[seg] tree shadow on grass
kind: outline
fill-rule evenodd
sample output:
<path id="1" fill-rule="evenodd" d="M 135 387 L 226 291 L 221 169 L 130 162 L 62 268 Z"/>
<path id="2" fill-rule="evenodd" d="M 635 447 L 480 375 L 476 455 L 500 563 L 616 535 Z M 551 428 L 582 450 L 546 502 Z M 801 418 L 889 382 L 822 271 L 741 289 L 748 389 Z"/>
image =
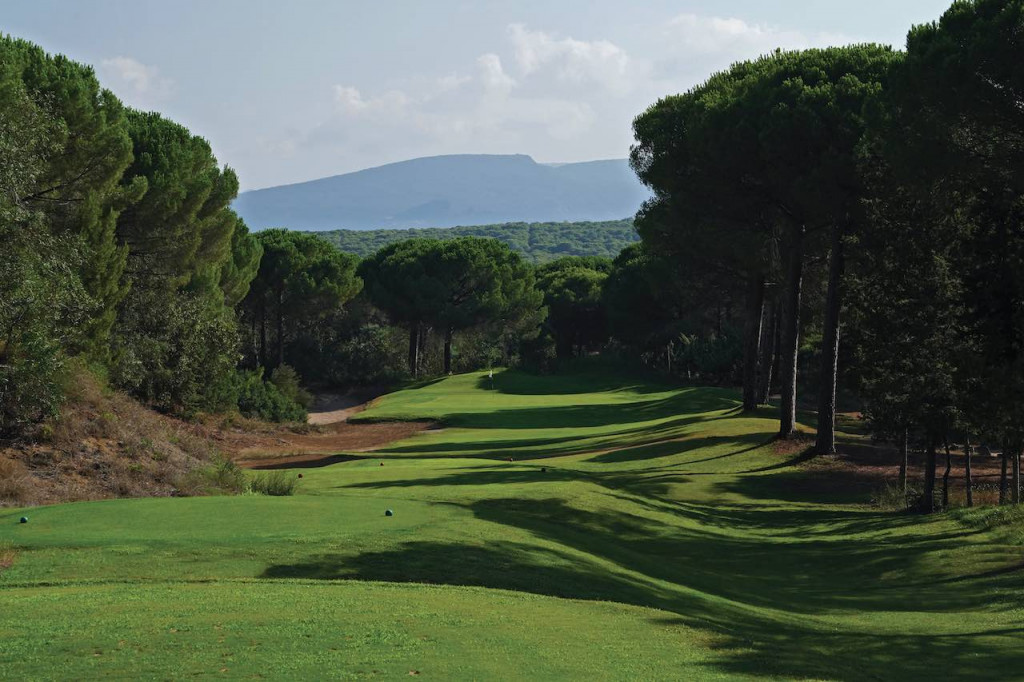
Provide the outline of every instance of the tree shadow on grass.
<path id="1" fill-rule="evenodd" d="M 847 535 L 808 538 L 738 535 L 702 528 L 694 524 L 683 526 L 635 514 L 606 510 L 598 512 L 579 510 L 560 500 L 512 499 L 474 501 L 469 507 L 478 518 L 515 527 L 646 576 L 745 604 L 807 614 L 824 613 L 839 609 L 875 611 L 902 610 L 938 612 L 956 608 L 976 608 L 979 594 L 941 589 L 881 590 L 931 566 L 928 554 L 937 556 L 960 547 L 970 531 L 903 537 L 898 545 L 881 536 L 873 539 Z M 770 519 L 780 527 L 799 519 L 800 510 L 788 510 Z"/>
<path id="2" fill-rule="evenodd" d="M 478 380 L 477 387 L 483 390 L 492 390 L 509 395 L 566 395 L 596 393 L 606 393 L 627 391 L 638 394 L 662 393 L 679 388 L 669 384 L 660 384 L 651 380 L 638 382 L 635 376 L 627 376 L 609 372 L 572 372 L 548 375 L 533 374 L 515 370 L 504 370 L 494 374 L 493 380 L 482 374 Z"/>
<path id="3" fill-rule="evenodd" d="M 584 480 L 585 476 L 575 471 L 557 468 L 535 467 L 524 467 L 510 464 L 509 466 L 475 467 L 460 469 L 455 472 L 432 478 L 372 481 L 336 486 L 340 489 L 376 489 L 454 486 L 473 486 L 563 482 L 575 480 Z"/>
<path id="4" fill-rule="evenodd" d="M 807 470 L 779 471 L 769 476 L 743 476 L 715 483 L 715 489 L 720 492 L 737 494 L 749 499 L 772 500 L 789 502 L 810 503 L 826 501 L 833 504 L 861 504 L 869 502 L 884 481 L 875 474 L 848 470 L 811 469 Z"/>
<path id="5" fill-rule="evenodd" d="M 837 628 L 834 621 L 821 621 L 774 610 L 761 610 L 729 600 L 717 599 L 715 590 L 705 594 L 669 584 L 636 568 L 637 559 L 614 551 L 602 553 L 615 563 L 609 564 L 577 552 L 520 543 L 499 541 L 481 545 L 434 542 L 407 542 L 394 549 L 349 555 L 339 554 L 315 555 L 304 561 L 268 567 L 262 577 L 276 579 L 369 580 L 499 588 L 565 598 L 610 601 L 657 608 L 676 615 L 651 619 L 658 624 L 683 625 L 716 633 L 712 665 L 723 673 L 846 680 L 872 678 L 927 679 L 1013 676 L 1024 663 L 1024 628 L 1001 627 L 966 633 L 950 632 L 940 623 L 933 628 L 937 634 L 919 635 Z M 640 530 L 635 519 L 610 517 L 585 524 L 598 535 L 586 544 L 607 544 L 610 533 L 629 542 L 666 542 L 634 535 Z M 777 568 L 761 564 L 762 555 L 739 557 L 747 569 L 717 575 L 718 582 L 740 582 L 754 574 Z M 533 503 L 538 514 L 567 510 L 564 506 Z M 784 607 L 794 592 L 770 596 L 776 607 Z M 659 545 L 655 543 L 653 559 L 664 564 Z M 735 551 L 741 547 L 719 546 L 714 551 Z M 791 583 L 800 583 L 799 571 L 788 578 Z M 692 552 L 710 549 L 694 545 L 688 548 Z"/>
<path id="6" fill-rule="evenodd" d="M 642 427 L 627 428 L 599 434 L 589 433 L 557 437 L 498 439 L 485 437 L 478 440 L 463 442 L 442 441 L 438 442 L 408 442 L 381 448 L 377 452 L 399 455 L 465 455 L 491 459 L 512 456 L 537 459 L 566 456 L 620 447 L 623 441 L 632 441 L 636 445 L 654 445 L 678 436 L 683 429 L 694 424 L 712 421 L 720 417 L 681 418 L 680 419 Z"/>
<path id="7" fill-rule="evenodd" d="M 724 444 L 735 444 L 741 447 L 722 454 L 696 460 L 688 460 L 679 464 L 680 467 L 735 457 L 761 448 L 770 443 L 763 433 L 753 433 L 748 435 L 708 436 L 694 435 L 680 440 L 660 441 L 633 447 L 618 449 L 592 457 L 588 461 L 596 463 L 618 463 L 651 460 L 680 455 L 705 448 L 715 448 Z"/>
<path id="8" fill-rule="evenodd" d="M 467 428 L 486 429 L 562 429 L 625 425 L 677 418 L 673 422 L 693 423 L 723 416 L 727 412 L 735 410 L 737 404 L 735 400 L 720 397 L 702 390 L 694 389 L 671 397 L 654 400 L 626 402 L 611 401 L 607 402 L 576 405 L 521 407 L 480 412 L 453 413 L 444 417 L 445 425 Z"/>

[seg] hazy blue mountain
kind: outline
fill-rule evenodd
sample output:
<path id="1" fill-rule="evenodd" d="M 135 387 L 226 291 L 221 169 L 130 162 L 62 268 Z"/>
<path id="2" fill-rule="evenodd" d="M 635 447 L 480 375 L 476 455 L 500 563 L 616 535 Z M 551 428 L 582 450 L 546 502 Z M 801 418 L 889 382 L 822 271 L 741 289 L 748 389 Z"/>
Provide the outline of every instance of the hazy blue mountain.
<path id="1" fill-rule="evenodd" d="M 539 164 L 526 155 L 452 155 L 416 159 L 307 182 L 244 192 L 233 205 L 251 228 L 285 227 L 298 230 L 366 229 L 430 227 L 526 222 L 603 221 L 632 217 L 648 194 L 624 159 L 553 165 Z"/>

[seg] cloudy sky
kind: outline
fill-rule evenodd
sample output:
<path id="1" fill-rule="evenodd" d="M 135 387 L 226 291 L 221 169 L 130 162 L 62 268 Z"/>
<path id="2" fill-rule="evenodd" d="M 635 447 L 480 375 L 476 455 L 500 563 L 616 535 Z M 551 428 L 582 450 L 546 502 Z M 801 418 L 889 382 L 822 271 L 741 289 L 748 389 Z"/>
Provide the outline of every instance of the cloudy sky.
<path id="1" fill-rule="evenodd" d="M 544 163 L 625 157 L 629 152 L 631 119 L 662 95 L 684 91 L 733 62 L 772 50 L 857 42 L 879 42 L 902 47 L 909 26 L 937 18 L 952 0 L 719 0 L 651 0 L 643 2 L 592 0 L 376 0 L 4 0 L 0 29 L 95 66 L 102 82 L 132 106 L 160 111 L 210 140 L 220 160 L 239 171 L 244 190 L 300 181 L 422 156 L 455 153 L 525 153 Z"/>

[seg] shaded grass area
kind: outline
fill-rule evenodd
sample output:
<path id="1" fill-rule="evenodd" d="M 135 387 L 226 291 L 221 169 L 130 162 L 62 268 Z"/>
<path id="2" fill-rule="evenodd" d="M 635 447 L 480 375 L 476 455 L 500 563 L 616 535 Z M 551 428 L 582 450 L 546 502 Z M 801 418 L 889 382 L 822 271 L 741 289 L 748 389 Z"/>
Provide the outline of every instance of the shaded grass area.
<path id="1" fill-rule="evenodd" d="M 0 541 L 18 550 L 18 561 L 0 574 L 0 633 L 14 648 L 0 653 L 3 676 L 57 677 L 33 648 L 56 642 L 64 676 L 129 673 L 134 650 L 137 677 L 217 673 L 221 662 L 237 675 L 316 676 L 318 662 L 341 676 L 405 676 L 412 670 L 444 678 L 773 679 L 939 679 L 1014 678 L 1024 665 L 1024 553 L 1017 515 L 980 511 L 923 517 L 879 511 L 867 505 L 869 483 L 816 463 L 809 464 L 800 448 L 777 448 L 771 410 L 741 416 L 730 391 L 638 385 L 622 377 L 539 377 L 509 372 L 497 374 L 494 387 L 481 375 L 460 376 L 386 396 L 368 411 L 371 418 L 440 419 L 449 427 L 409 439 L 376 456 L 306 470 L 294 496 L 115 501 L 37 508 L 26 526 L 14 524 L 19 511 L 0 512 Z M 74 602 L 68 628 L 58 629 L 49 621 L 68 600 Z M 195 653 L 184 652 L 184 641 L 199 642 Z"/>

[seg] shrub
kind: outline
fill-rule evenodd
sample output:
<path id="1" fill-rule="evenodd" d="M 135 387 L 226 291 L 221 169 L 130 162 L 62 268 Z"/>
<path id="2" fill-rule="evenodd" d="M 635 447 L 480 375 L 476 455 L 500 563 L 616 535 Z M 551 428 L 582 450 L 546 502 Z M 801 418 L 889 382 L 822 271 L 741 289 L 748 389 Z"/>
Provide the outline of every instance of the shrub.
<path id="1" fill-rule="evenodd" d="M 288 365 L 282 365 L 272 371 L 270 383 L 274 385 L 280 393 L 291 400 L 304 408 L 308 409 L 313 404 L 313 396 L 301 386 L 299 376 L 295 370 Z"/>
<path id="2" fill-rule="evenodd" d="M 889 482 L 876 492 L 872 499 L 873 504 L 881 509 L 889 511 L 905 511 L 911 508 L 915 502 L 920 498 L 921 491 L 917 490 L 912 487 L 908 487 L 906 491 L 897 483 Z"/>
<path id="3" fill-rule="evenodd" d="M 31 502 L 32 488 L 29 472 L 20 461 L 9 459 L 0 459 L 0 505 L 5 504 L 24 505 Z"/>
<path id="4" fill-rule="evenodd" d="M 156 290 L 141 290 L 130 297 L 121 308 L 112 344 L 116 360 L 110 376 L 114 382 L 162 410 L 186 412 L 223 409 L 231 406 L 230 395 L 224 393 L 224 382 L 230 380 L 237 362 L 238 331 L 233 312 L 200 296 L 180 292 Z"/>
<path id="5" fill-rule="evenodd" d="M 237 494 L 243 492 L 248 488 L 245 473 L 233 462 L 229 460 L 223 460 L 206 467 L 190 471 L 178 481 L 177 487 L 179 495 L 192 496 L 218 494 Z"/>
<path id="6" fill-rule="evenodd" d="M 274 384 L 263 380 L 262 370 L 238 373 L 238 409 L 244 416 L 278 422 L 306 422 L 307 413 L 305 408 L 286 395 Z"/>
<path id="7" fill-rule="evenodd" d="M 67 358 L 66 348 L 77 343 L 81 324 L 91 304 L 73 267 L 81 261 L 81 244 L 70 238 L 52 237 L 35 221 L 8 210 L 0 202 L 0 331 L 0 437 L 24 435 L 36 424 L 57 414 L 63 397 L 62 384 Z"/>
<path id="8" fill-rule="evenodd" d="M 256 474 L 251 478 L 250 485 L 250 491 L 256 494 L 271 496 L 289 496 L 293 495 L 297 485 L 298 479 L 287 474 L 283 471 L 271 471 Z"/>

